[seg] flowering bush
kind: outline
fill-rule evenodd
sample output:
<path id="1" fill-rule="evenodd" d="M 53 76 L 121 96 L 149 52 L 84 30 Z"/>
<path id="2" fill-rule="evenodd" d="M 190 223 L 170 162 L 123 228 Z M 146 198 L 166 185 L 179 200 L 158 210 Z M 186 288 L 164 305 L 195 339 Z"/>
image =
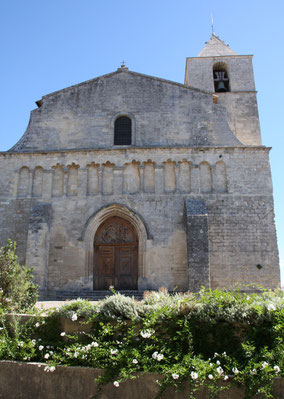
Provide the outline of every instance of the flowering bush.
<path id="1" fill-rule="evenodd" d="M 104 369 L 105 373 L 98 379 L 98 398 L 105 384 L 112 383 L 118 390 L 122 381 L 136 377 L 137 373 L 150 372 L 158 373 L 163 377 L 157 382 L 160 386 L 159 398 L 167 387 L 173 386 L 178 390 L 183 390 L 186 382 L 190 388 L 190 397 L 194 399 L 199 386 L 206 386 L 212 397 L 222 390 L 227 389 L 233 384 L 240 384 L 246 387 L 246 398 L 252 398 L 260 392 L 267 398 L 272 397 L 272 384 L 275 377 L 284 377 L 284 294 L 280 291 L 249 294 L 237 292 L 202 290 L 199 294 L 170 295 L 163 291 L 148 294 L 142 302 L 117 294 L 98 303 L 94 306 L 85 301 L 75 301 L 52 313 L 44 320 L 39 316 L 37 321 L 23 326 L 13 338 L 9 333 L 2 318 L 0 334 L 0 359 L 46 362 L 45 372 L 56 372 L 56 366 L 60 364 L 72 366 L 86 366 Z M 63 316 L 69 318 L 72 323 L 92 322 L 91 333 L 81 332 L 73 336 L 61 330 L 59 320 Z"/>

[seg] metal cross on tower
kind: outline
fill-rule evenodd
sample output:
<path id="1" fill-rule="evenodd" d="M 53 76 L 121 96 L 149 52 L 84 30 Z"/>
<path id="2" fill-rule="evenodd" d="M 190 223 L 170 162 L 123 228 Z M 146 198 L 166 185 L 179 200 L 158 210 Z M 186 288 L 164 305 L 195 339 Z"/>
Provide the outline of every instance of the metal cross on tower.
<path id="1" fill-rule="evenodd" d="M 215 36 L 214 28 L 213 15 L 211 12 L 211 24 L 212 34 L 214 34 Z"/>

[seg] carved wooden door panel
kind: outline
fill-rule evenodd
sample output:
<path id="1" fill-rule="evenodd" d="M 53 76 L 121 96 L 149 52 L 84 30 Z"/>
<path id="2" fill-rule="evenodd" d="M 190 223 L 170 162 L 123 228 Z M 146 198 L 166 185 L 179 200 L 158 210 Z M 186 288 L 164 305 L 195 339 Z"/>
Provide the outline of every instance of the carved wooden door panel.
<path id="1" fill-rule="evenodd" d="M 137 235 L 132 225 L 128 222 L 118 217 L 112 217 L 103 223 L 99 228 L 96 234 L 94 244 L 94 290 L 105 290 L 112 286 L 116 289 L 125 290 L 133 290 L 137 289 L 138 268 L 138 240 Z"/>
<path id="2" fill-rule="evenodd" d="M 110 246 L 99 246 L 95 254 L 95 262 L 97 266 L 94 270 L 94 289 L 99 290 L 103 290 L 114 284 L 113 283 L 114 270 L 115 248 Z"/>
<path id="3" fill-rule="evenodd" d="M 137 246 L 124 246 L 120 247 L 115 247 L 115 259 L 116 263 L 115 268 L 116 272 L 115 287 L 122 290 L 133 289 L 137 289 L 137 267 L 134 266 L 137 264 Z"/>

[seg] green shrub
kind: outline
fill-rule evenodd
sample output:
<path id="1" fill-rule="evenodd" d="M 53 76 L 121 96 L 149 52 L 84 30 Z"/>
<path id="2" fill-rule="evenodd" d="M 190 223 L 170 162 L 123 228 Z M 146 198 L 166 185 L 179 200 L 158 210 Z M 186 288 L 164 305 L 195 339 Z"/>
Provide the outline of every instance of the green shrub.
<path id="1" fill-rule="evenodd" d="M 11 312 L 20 312 L 25 311 L 34 306 L 37 299 L 38 291 L 38 286 L 32 282 L 32 270 L 25 266 L 21 266 L 18 261 L 18 258 L 15 252 L 16 250 L 16 243 L 9 239 L 6 246 L 0 248 L 0 303 L 3 308 Z"/>
<path id="2" fill-rule="evenodd" d="M 191 389 L 190 398 L 196 398 L 196 392 L 200 386 L 207 387 L 212 398 L 222 390 L 235 384 L 245 386 L 245 399 L 258 397 L 271 398 L 273 380 L 278 377 L 284 378 L 284 292 L 278 291 L 252 294 L 219 290 L 202 290 L 199 294 L 170 295 L 165 292 L 151 293 L 141 302 L 116 294 L 94 305 L 82 300 L 72 302 L 44 318 L 39 318 L 38 322 L 26 332 L 19 333 L 16 337 L 11 337 L 4 328 L 0 334 L 0 359 L 47 362 L 46 371 L 53 372 L 58 364 L 73 366 L 85 366 L 103 369 L 105 374 L 97 380 L 99 386 L 97 398 L 102 392 L 104 384 L 113 383 L 119 390 L 119 383 L 127 379 L 136 378 L 139 373 L 153 372 L 161 374 L 159 379 L 160 391 L 157 397 L 162 398 L 162 394 L 165 389 L 172 386 L 181 391 L 186 382 Z M 75 323 L 86 322 L 86 317 L 94 323 L 91 333 L 82 332 L 75 335 L 60 330 L 58 317 L 63 315 Z"/>
<path id="3" fill-rule="evenodd" d="M 134 319 L 138 320 L 142 314 L 143 308 L 140 302 L 136 301 L 132 298 L 117 293 L 117 294 L 108 297 L 103 301 L 102 301 L 98 310 L 101 316 L 105 317 L 107 319 L 111 319 L 130 320 Z"/>
<path id="4" fill-rule="evenodd" d="M 75 313 L 77 318 L 82 318 L 86 320 L 86 321 L 91 318 L 95 314 L 97 314 L 99 305 L 98 303 L 94 304 L 90 303 L 90 301 L 78 298 L 77 300 L 68 301 L 65 305 L 61 306 L 56 312 L 58 313 L 58 316 L 61 316 L 72 319 L 72 317 Z"/>

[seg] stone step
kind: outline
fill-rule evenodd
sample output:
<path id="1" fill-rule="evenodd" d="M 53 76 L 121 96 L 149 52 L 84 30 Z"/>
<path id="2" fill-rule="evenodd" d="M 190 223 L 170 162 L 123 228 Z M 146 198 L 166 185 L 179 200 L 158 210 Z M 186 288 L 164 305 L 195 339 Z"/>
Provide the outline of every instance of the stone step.
<path id="1" fill-rule="evenodd" d="M 95 291 L 53 291 L 41 292 L 39 296 L 39 301 L 60 301 L 73 300 L 79 298 L 83 299 L 87 299 L 91 301 L 96 301 L 101 300 L 109 296 L 115 295 L 111 291 L 107 290 L 97 290 Z M 130 290 L 121 290 L 116 292 L 129 297 L 133 297 L 138 300 L 142 300 L 143 298 L 144 291 Z"/>

